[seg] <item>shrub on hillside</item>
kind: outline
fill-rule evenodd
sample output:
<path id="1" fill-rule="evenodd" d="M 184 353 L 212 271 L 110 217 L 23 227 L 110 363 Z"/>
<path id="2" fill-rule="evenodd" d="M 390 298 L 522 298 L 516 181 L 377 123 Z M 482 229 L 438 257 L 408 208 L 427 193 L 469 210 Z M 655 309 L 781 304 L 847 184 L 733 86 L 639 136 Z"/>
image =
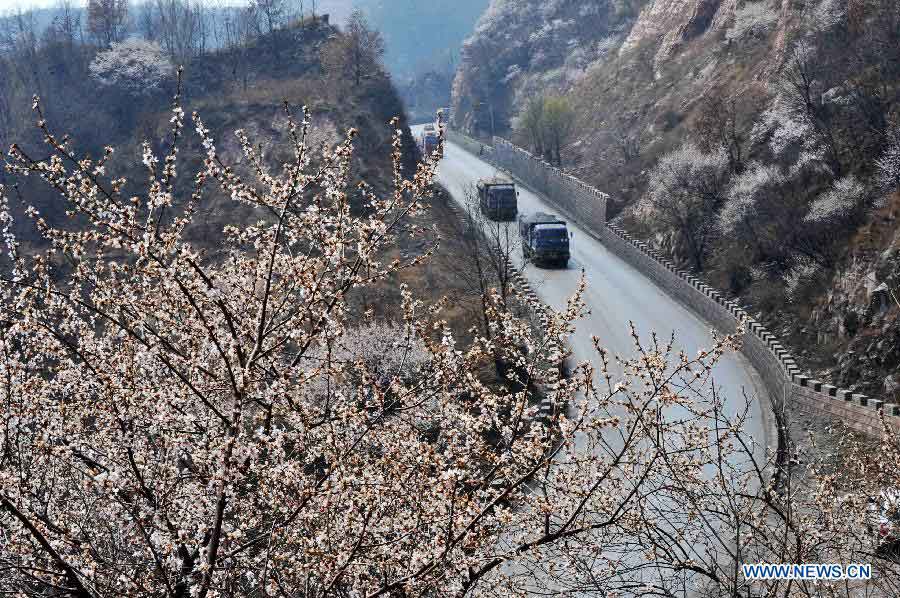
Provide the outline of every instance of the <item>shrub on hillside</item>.
<path id="1" fill-rule="evenodd" d="M 805 287 L 810 284 L 823 275 L 821 267 L 814 261 L 802 258 L 798 258 L 793 266 L 782 276 L 785 286 L 785 296 L 789 302 L 796 302 L 801 300 L 801 294 Z"/>
<path id="2" fill-rule="evenodd" d="M 692 265 L 698 271 L 702 271 L 716 228 L 716 215 L 726 196 L 730 171 L 728 152 L 721 146 L 706 152 L 689 143 L 662 157 L 650 174 L 647 194 L 642 205 L 656 224 L 678 232 L 685 247 Z"/>
<path id="3" fill-rule="evenodd" d="M 894 126 L 887 135 L 888 140 L 888 144 L 882 155 L 875 161 L 876 175 L 876 183 L 880 191 L 884 193 L 888 193 L 900 189 L 900 126 Z"/>
<path id="4" fill-rule="evenodd" d="M 781 187 L 787 181 L 777 166 L 756 162 L 748 165 L 744 172 L 734 177 L 730 185 L 727 199 L 718 216 L 718 230 L 726 237 L 744 232 L 747 227 L 751 228 L 760 226 L 760 222 L 756 221 L 761 203 L 770 203 Z"/>
<path id="5" fill-rule="evenodd" d="M 836 180 L 831 187 L 817 198 L 811 205 L 805 221 L 812 224 L 823 226 L 844 226 L 855 217 L 866 202 L 869 196 L 867 188 L 852 175 Z"/>
<path id="6" fill-rule="evenodd" d="M 796 150 L 804 146 L 811 133 L 810 123 L 804 115 L 799 115 L 789 109 L 781 97 L 776 97 L 767 109 L 761 113 L 754 125 L 750 135 L 751 142 L 759 144 L 766 144 L 776 159 L 781 159 L 792 149 Z"/>
<path id="7" fill-rule="evenodd" d="M 175 72 L 174 67 L 161 47 L 156 43 L 139 39 L 130 39 L 122 42 L 113 43 L 110 49 L 99 53 L 89 65 L 91 76 L 101 85 L 118 89 L 134 95 L 145 95 L 155 92 L 173 79 Z"/>
<path id="8" fill-rule="evenodd" d="M 734 22 L 731 28 L 726 31 L 726 40 L 738 40 L 748 37 L 756 37 L 764 35 L 778 22 L 779 14 L 770 4 L 768 0 L 763 0 L 756 2 L 745 2 L 742 7 L 735 9 Z"/>

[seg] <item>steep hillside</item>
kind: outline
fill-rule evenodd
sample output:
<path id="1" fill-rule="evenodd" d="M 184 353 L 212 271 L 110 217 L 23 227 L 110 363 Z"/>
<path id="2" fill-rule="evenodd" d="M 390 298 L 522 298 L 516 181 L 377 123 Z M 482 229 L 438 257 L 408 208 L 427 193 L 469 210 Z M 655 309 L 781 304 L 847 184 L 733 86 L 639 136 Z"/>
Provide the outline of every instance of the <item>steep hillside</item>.
<path id="1" fill-rule="evenodd" d="M 361 144 L 356 156 L 359 171 L 378 187 L 389 182 L 391 141 L 390 119 L 399 116 L 401 128 L 406 126 L 402 103 L 386 75 L 372 77 L 359 87 L 339 72 L 327 72 L 319 59 L 326 44 L 343 33 L 326 21 L 319 20 L 278 31 L 277 47 L 265 36 L 233 50 L 222 50 L 195 57 L 183 68 L 182 97 L 187 115 L 198 110 L 214 135 L 226 145 L 236 145 L 235 130 L 242 128 L 259 143 L 272 148 L 270 159 L 278 159 L 279 140 L 273 137 L 283 120 L 283 102 L 288 102 L 296 111 L 305 104 L 311 108 L 318 129 L 331 132 L 323 141 L 335 141 L 350 127 L 358 130 Z M 144 62 L 135 79 L 119 78 L 114 67 L 110 76 L 94 72 L 100 56 L 116 53 L 77 43 L 68 55 L 49 42 L 31 58 L 36 80 L 20 79 L 3 82 L 12 110 L 7 116 L 13 121 L 5 140 L 36 156 L 43 144 L 30 110 L 32 92 L 40 96 L 44 119 L 57 132 L 71 135 L 74 150 L 100 156 L 106 144 L 116 146 L 118 159 L 110 166 L 126 175 L 140 174 L 143 140 L 149 140 L 160 152 L 168 142 L 169 112 L 176 81 L 174 64 L 162 54 L 152 54 L 154 45 L 135 41 Z M 50 219 L 62 217 L 54 212 L 51 197 L 37 180 L 19 180 L 21 192 Z M 204 155 L 196 136 L 187 136 L 181 154 L 199 163 Z M 411 166 L 417 151 L 410 135 L 406 137 L 407 166 Z M 23 57 L 11 56 L 8 64 L 21 63 Z M 232 156 L 239 162 L 241 153 L 235 150 Z M 181 182 L 190 186 L 190 174 Z M 158 79 L 151 82 L 148 71 Z"/>
<path id="2" fill-rule="evenodd" d="M 632 11 L 629 7 L 602 0 L 583 2 L 572 0 L 559 0 L 552 2 L 494 0 L 477 24 L 474 34 L 465 41 L 461 53 L 461 62 L 453 88 L 453 109 L 457 126 L 470 131 L 490 132 L 492 124 L 499 133 L 506 130 L 527 99 L 534 94 L 571 89 L 591 65 L 609 52 L 616 39 L 624 36 Z"/>
<path id="3" fill-rule="evenodd" d="M 495 0 L 465 44 L 453 89 L 454 124 L 475 135 L 504 134 L 612 194 L 610 215 L 750 306 L 793 343 L 803 362 L 817 376 L 875 395 L 897 393 L 895 369 L 900 362 L 898 229 L 896 192 L 900 183 L 900 8 L 894 0 L 753 0 L 608 0 L 539 2 Z M 539 96 L 554 96 L 571 113 L 571 123 L 534 126 Z M 555 156 L 546 139 L 552 133 L 562 137 L 561 151 Z"/>
<path id="4" fill-rule="evenodd" d="M 201 170 L 205 152 L 189 120 L 195 110 L 211 133 L 224 160 L 240 173 L 248 167 L 235 132 L 242 129 L 253 144 L 260 146 L 270 167 L 291 159 L 283 105 L 286 100 L 296 112 L 303 104 L 310 108 L 314 146 L 337 143 L 352 128 L 358 131 L 353 174 L 380 192 L 391 186 L 392 118 L 399 117 L 398 127 L 406 132 L 402 146 L 405 172 L 411 173 L 419 153 L 408 132 L 403 106 L 388 76 L 368 77 L 360 86 L 340 72 L 324 70 L 320 61 L 325 46 L 345 34 L 325 21 L 309 21 L 279 33 L 278 58 L 273 60 L 271 41 L 263 37 L 235 50 L 222 50 L 195 58 L 184 70 L 183 98 L 187 129 L 180 142 L 180 161 L 175 198 L 189 198 L 196 171 Z M 140 93 L 99 83 L 88 68 L 99 49 L 75 44 L 67 54 L 51 42 L 34 55 L 34 78 L 0 78 L 0 97 L 9 99 L 15 110 L 4 114 L 10 124 L 3 141 L 18 144 L 28 155 L 43 156 L 45 150 L 31 110 L 31 92 L 40 91 L 48 127 L 56 134 L 70 133 L 74 153 L 101 156 L 106 145 L 116 148 L 105 174 L 130 178 L 139 194 L 147 175 L 142 160 L 142 141 L 147 140 L 158 154 L 164 154 L 170 141 L 171 96 L 175 88 L 173 79 L 164 81 L 157 90 L 140 88 Z M 421 254 L 440 237 L 442 242 L 433 261 L 402 273 L 402 279 L 370 289 L 367 295 L 351 297 L 381 317 L 395 318 L 400 300 L 400 282 L 406 282 L 416 297 L 432 301 L 443 295 L 467 296 L 447 270 L 465 248 L 460 246 L 456 220 L 443 201 L 437 201 L 410 224 L 425 232 L 405 235 L 387 258 L 403 259 Z M 4 169 L 0 157 L 0 184 L 17 184 L 14 229 L 26 252 L 36 238 L 33 224 L 21 213 L 25 205 L 33 205 L 47 221 L 58 225 L 68 221 L 54 193 L 37 177 L 14 177 Z M 191 241 L 208 252 L 215 252 L 224 222 L 253 222 L 268 215 L 217 195 L 211 185 L 201 204 L 202 216 L 188 233 Z M 452 301 L 446 314 L 458 338 L 465 340 L 474 318 L 466 300 Z M 0 56 L 0 66 L 21 64 L 16 56 Z M 355 189 L 350 189 L 351 201 L 360 199 Z"/>

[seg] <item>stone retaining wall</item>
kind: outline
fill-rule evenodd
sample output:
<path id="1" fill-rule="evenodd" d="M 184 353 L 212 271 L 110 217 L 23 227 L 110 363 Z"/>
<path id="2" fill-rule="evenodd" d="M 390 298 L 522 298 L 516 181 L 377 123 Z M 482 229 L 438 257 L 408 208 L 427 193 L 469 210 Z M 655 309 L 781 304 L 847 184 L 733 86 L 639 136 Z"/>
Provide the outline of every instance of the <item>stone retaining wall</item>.
<path id="1" fill-rule="evenodd" d="M 724 333 L 733 333 L 741 321 L 746 329 L 742 351 L 760 375 L 775 407 L 786 399 L 835 417 L 854 430 L 867 434 L 877 434 L 882 426 L 881 415 L 890 426 L 900 430 L 900 405 L 884 403 L 861 394 L 826 385 L 803 374 L 795 360 L 778 339 L 739 305 L 688 272 L 680 270 L 669 260 L 655 252 L 644 242 L 632 237 L 621 228 L 606 222 L 607 195 L 541 160 L 503 139 L 495 138 L 491 158 L 494 163 L 542 194 L 567 217 L 591 232 L 607 247 L 673 297 Z M 450 140 L 455 141 L 463 136 L 455 132 Z"/>
<path id="2" fill-rule="evenodd" d="M 523 150 L 505 141 L 495 138 L 493 161 L 496 165 L 509 171 L 529 186 L 541 192 L 555 203 L 563 203 L 560 207 L 566 211 L 567 215 L 591 230 L 599 230 L 605 227 L 607 195 L 557 168 L 553 167 Z"/>
<path id="3" fill-rule="evenodd" d="M 477 155 L 481 152 L 480 156 L 487 161 L 493 162 L 494 156 L 494 148 L 487 143 L 483 143 L 450 129 L 445 129 L 447 140 L 448 140 L 461 147 L 470 153 Z"/>

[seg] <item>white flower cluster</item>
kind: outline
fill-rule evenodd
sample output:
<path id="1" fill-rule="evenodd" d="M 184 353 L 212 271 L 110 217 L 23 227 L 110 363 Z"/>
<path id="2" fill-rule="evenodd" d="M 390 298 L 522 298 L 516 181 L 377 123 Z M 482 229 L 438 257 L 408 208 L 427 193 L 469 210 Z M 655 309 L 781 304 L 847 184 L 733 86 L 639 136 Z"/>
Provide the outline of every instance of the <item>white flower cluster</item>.
<path id="1" fill-rule="evenodd" d="M 19 259 L 18 252 L 18 244 L 12 231 L 14 219 L 10 211 L 8 199 L 6 195 L 4 186 L 0 183 L 0 233 L 9 261 L 13 265 L 12 280 L 17 281 L 21 279 L 23 275 L 21 269 L 22 265 Z"/>
<path id="2" fill-rule="evenodd" d="M 802 259 L 787 272 L 783 276 L 783 280 L 785 284 L 785 294 L 789 301 L 793 302 L 797 300 L 799 291 L 806 285 L 814 281 L 820 273 L 821 269 L 819 265 L 811 261 Z"/>
<path id="3" fill-rule="evenodd" d="M 704 152 L 692 143 L 686 143 L 675 150 L 667 154 L 661 158 L 651 173 L 649 181 L 649 195 L 654 196 L 660 196 L 669 195 L 678 190 L 698 184 L 702 184 L 706 180 L 719 178 L 728 165 L 728 156 L 723 148 L 716 148 L 709 152 Z"/>
<path id="4" fill-rule="evenodd" d="M 543 42 L 549 40 L 556 39 L 572 28 L 575 24 L 573 20 L 553 19 L 554 20 L 545 22 L 542 26 L 531 33 L 529 38 L 532 43 Z"/>
<path id="5" fill-rule="evenodd" d="M 755 217 L 759 202 L 770 198 L 777 188 L 785 182 L 785 178 L 781 172 L 776 166 L 757 162 L 749 163 L 743 172 L 732 179 L 726 203 L 720 211 L 718 217 L 718 230 L 724 235 L 731 235 L 745 222 Z"/>
<path id="6" fill-rule="evenodd" d="M 819 31 L 824 31 L 836 26 L 846 21 L 848 3 L 847 0 L 821 0 L 814 8 L 811 15 L 814 28 Z"/>
<path id="7" fill-rule="evenodd" d="M 900 189 L 900 126 L 895 126 L 887 133 L 888 144 L 881 156 L 875 161 L 876 178 L 876 182 L 881 192 L 888 193 Z"/>
<path id="8" fill-rule="evenodd" d="M 770 105 L 760 116 L 754 124 L 750 136 L 752 142 L 757 143 L 766 142 L 776 159 L 784 159 L 794 151 L 797 157 L 788 171 L 792 178 L 805 171 L 831 174 L 832 170 L 826 159 L 826 149 L 822 142 L 821 136 L 816 134 L 814 128 L 807 115 L 790 108 L 782 96 L 777 96 Z"/>
<path id="9" fill-rule="evenodd" d="M 147 95 L 157 90 L 174 77 L 175 69 L 166 54 L 158 44 L 141 39 L 129 39 L 121 42 L 113 43 L 110 49 L 98 53 L 89 66 L 91 76 L 103 86 L 118 88 L 134 95 Z"/>
<path id="10" fill-rule="evenodd" d="M 852 175 L 836 180 L 830 189 L 820 195 L 811 205 L 805 221 L 813 224 L 826 225 L 837 223 L 848 218 L 854 214 L 864 202 L 868 196 L 868 189 L 857 179 Z"/>
<path id="11" fill-rule="evenodd" d="M 751 132 L 751 139 L 758 142 L 767 137 L 769 146 L 776 157 L 781 157 L 791 148 L 803 144 L 810 138 L 812 130 L 810 123 L 803 117 L 790 110 L 780 98 L 776 98 L 769 107 L 760 115 Z"/>

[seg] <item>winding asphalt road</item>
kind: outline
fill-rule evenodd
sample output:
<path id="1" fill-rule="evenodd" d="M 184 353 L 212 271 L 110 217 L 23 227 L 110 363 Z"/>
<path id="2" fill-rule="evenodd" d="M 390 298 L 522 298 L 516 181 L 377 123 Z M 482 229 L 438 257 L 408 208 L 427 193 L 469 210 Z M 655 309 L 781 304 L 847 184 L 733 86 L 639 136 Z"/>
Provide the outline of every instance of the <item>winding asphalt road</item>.
<path id="1" fill-rule="evenodd" d="M 556 309 L 562 309 L 577 287 L 583 270 L 588 286 L 584 298 L 591 314 L 577 323 L 577 332 L 571 340 L 574 360 L 598 361 L 591 338 L 596 335 L 611 353 L 624 357 L 632 357 L 635 351 L 628 324 L 632 320 L 642 340 L 649 342 L 650 333 L 655 332 L 665 341 L 674 331 L 677 350 L 682 348 L 689 357 L 712 345 L 712 325 L 702 320 L 609 250 L 585 230 L 570 221 L 568 225 L 574 236 L 571 245 L 572 258 L 567 269 L 542 269 L 523 262 L 521 250 L 516 251 L 516 266 L 520 268 L 541 300 Z M 744 431 L 762 446 L 773 446 L 761 409 L 768 401 L 762 379 L 742 354 L 728 354 L 713 369 L 715 383 L 731 414 L 744 408 L 745 395 L 755 399 Z M 499 174 L 493 166 L 452 143 L 447 143 L 438 174 L 439 181 L 463 207 L 478 180 Z M 545 199 L 520 184 L 519 213 L 545 212 L 560 215 Z"/>

